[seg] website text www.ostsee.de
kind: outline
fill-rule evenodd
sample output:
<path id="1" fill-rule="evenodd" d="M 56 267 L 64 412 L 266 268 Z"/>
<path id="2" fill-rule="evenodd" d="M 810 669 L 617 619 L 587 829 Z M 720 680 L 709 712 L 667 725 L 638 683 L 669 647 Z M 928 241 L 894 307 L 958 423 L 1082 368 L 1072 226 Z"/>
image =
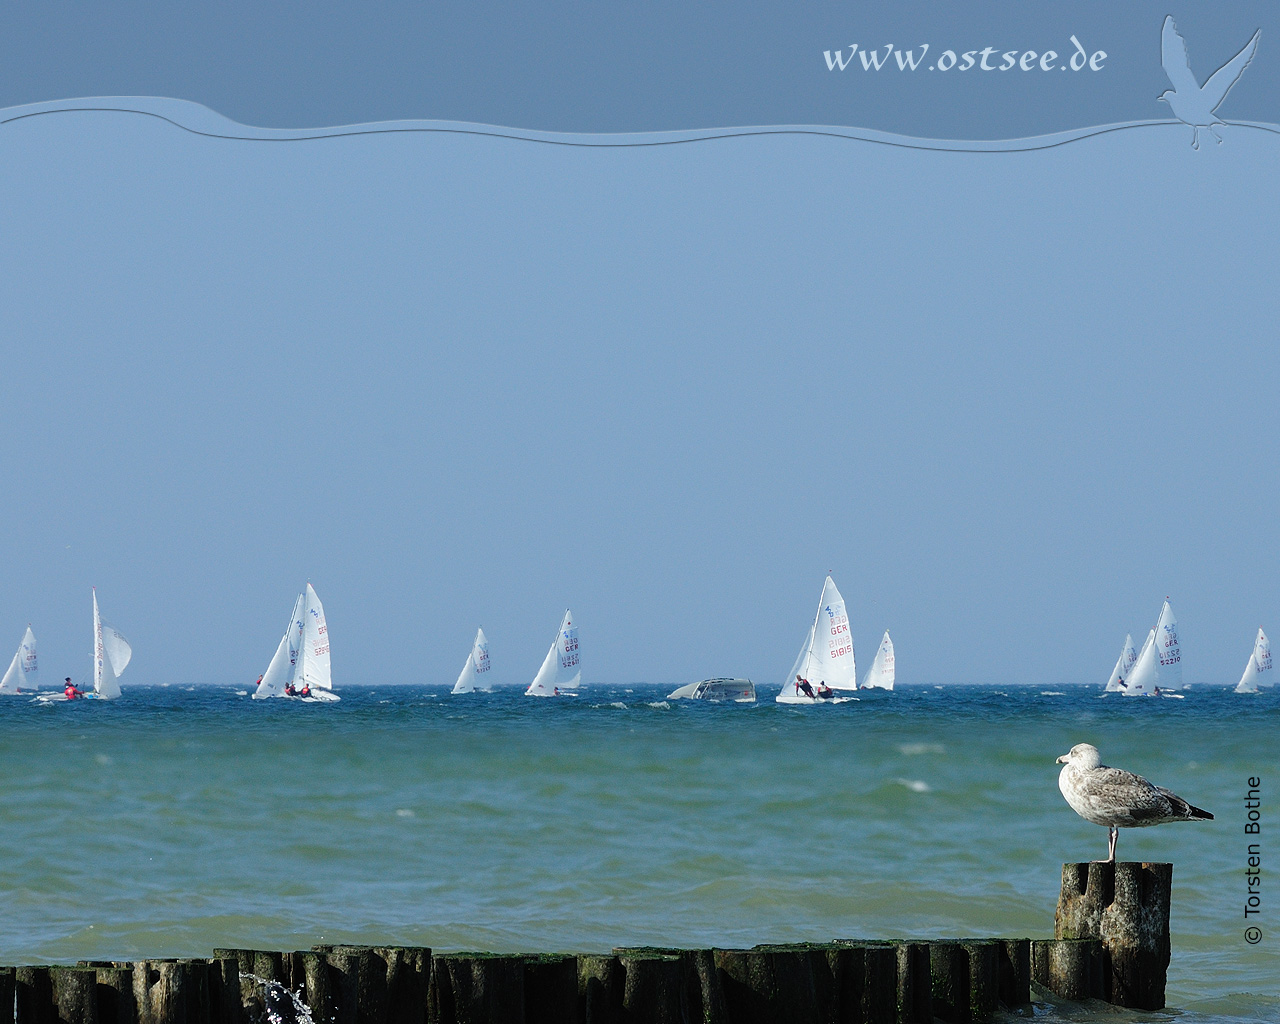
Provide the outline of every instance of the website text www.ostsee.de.
<path id="1" fill-rule="evenodd" d="M 1073 33 L 1062 53 L 1051 48 L 1041 51 L 1020 48 L 1006 49 L 988 45 L 983 48 L 959 51 L 949 48 L 938 51 L 927 42 L 905 50 L 890 43 L 870 48 L 854 43 L 840 49 L 822 51 L 829 71 L 861 70 L 874 73 L 883 70 L 913 72 L 918 70 L 963 72 L 971 70 L 990 72 L 1075 71 L 1103 71 L 1108 54 L 1100 49 L 1090 53 Z M 931 49 L 937 56 L 929 60 Z"/>

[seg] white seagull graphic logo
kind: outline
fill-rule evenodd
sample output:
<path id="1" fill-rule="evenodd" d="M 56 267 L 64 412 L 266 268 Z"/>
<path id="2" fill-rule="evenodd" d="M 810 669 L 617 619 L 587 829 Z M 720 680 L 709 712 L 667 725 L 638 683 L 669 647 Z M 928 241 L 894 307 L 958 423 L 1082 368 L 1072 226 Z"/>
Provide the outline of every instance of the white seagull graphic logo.
<path id="1" fill-rule="evenodd" d="M 1161 56 L 1163 68 L 1173 88 L 1164 92 L 1157 99 L 1168 103 L 1174 115 L 1185 124 L 1193 127 L 1193 149 L 1199 150 L 1199 130 L 1205 127 L 1221 145 L 1222 139 L 1213 127 L 1225 124 L 1216 115 L 1216 110 L 1255 55 L 1261 29 L 1257 30 L 1249 42 L 1229 61 L 1218 70 L 1201 86 L 1191 71 L 1185 41 L 1177 31 L 1172 14 L 1164 19 L 1161 38 Z"/>

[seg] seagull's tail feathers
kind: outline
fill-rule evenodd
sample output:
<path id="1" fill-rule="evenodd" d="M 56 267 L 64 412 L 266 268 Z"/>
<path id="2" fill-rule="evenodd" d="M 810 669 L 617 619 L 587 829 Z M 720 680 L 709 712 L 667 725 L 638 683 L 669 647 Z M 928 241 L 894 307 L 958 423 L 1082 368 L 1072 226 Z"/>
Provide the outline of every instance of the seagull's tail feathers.
<path id="1" fill-rule="evenodd" d="M 1162 787 L 1154 787 L 1160 795 L 1168 801 L 1173 820 L 1214 820 L 1213 814 L 1200 808 L 1196 807 L 1172 792 Z"/>

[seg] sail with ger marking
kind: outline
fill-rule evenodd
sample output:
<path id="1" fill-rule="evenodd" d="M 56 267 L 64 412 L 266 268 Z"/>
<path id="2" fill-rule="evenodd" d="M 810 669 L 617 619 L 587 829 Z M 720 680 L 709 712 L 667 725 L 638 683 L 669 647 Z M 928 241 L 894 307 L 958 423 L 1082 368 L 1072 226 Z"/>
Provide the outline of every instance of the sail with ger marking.
<path id="1" fill-rule="evenodd" d="M 554 697 L 559 691 L 575 689 L 579 684 L 581 671 L 578 630 L 572 619 L 571 612 L 567 609 L 559 630 L 534 680 L 525 691 L 526 696 Z"/>
<path id="2" fill-rule="evenodd" d="M 873 662 L 864 679 L 863 688 L 881 688 L 893 691 L 895 679 L 895 658 L 893 644 L 888 631 L 886 630 Z"/>
<path id="3" fill-rule="evenodd" d="M 22 692 L 29 692 L 37 689 L 38 675 L 38 667 L 35 636 L 28 625 L 22 641 L 0 683 L 0 694 L 16 694 Z"/>
<path id="4" fill-rule="evenodd" d="M 1125 682 L 1138 658 L 1138 654 L 1132 642 L 1131 634 L 1127 634 L 1121 652 L 1105 689 L 1109 691 L 1119 691 L 1125 689 Z"/>
<path id="5" fill-rule="evenodd" d="M 828 576 L 825 581 L 816 615 L 796 662 L 775 700 L 780 703 L 815 703 L 814 699 L 805 694 L 800 687 L 797 677 L 807 681 L 816 693 L 823 682 L 833 690 L 857 690 L 856 666 L 845 603 L 832 578 Z"/>
<path id="6" fill-rule="evenodd" d="M 482 628 L 478 628 L 472 649 L 451 693 L 457 694 L 492 690 L 487 674 L 490 669 L 490 662 L 488 644 Z"/>
<path id="7" fill-rule="evenodd" d="M 1265 685 L 1270 682 L 1270 678 L 1263 679 L 1262 676 L 1269 674 L 1272 667 L 1272 660 L 1268 638 L 1260 626 L 1257 634 L 1254 648 L 1241 679 L 1234 692 L 1239 693 L 1257 693 L 1260 682 Z"/>
<path id="8" fill-rule="evenodd" d="M 301 660 L 295 676 L 295 686 L 300 688 L 304 685 L 325 690 L 332 690 L 330 662 L 330 649 L 324 610 L 312 585 L 308 583 L 305 591 L 304 628 Z"/>
<path id="9" fill-rule="evenodd" d="M 1167 598 L 1164 603 L 1156 626 L 1149 635 L 1141 650 L 1122 691 L 1126 695 L 1154 695 L 1157 687 L 1172 690 L 1182 685 L 1182 671 L 1177 624 Z"/>

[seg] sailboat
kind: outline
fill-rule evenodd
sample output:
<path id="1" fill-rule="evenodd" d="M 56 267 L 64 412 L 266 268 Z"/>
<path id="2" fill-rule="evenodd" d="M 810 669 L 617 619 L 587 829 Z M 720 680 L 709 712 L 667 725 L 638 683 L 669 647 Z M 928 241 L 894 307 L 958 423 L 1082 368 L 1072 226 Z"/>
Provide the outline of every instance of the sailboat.
<path id="1" fill-rule="evenodd" d="M 817 697 L 823 684 L 834 691 L 857 690 L 855 655 L 850 633 L 845 603 L 831 577 L 827 575 L 814 621 L 806 636 L 792 669 L 775 702 L 791 704 L 834 703 L 859 699 L 855 697 Z M 801 688 L 801 680 L 808 682 L 816 696 L 811 697 Z"/>
<path id="2" fill-rule="evenodd" d="M 1162 690 L 1176 689 L 1182 683 L 1182 670 L 1176 620 L 1173 615 L 1170 604 L 1166 597 L 1156 626 L 1149 634 L 1120 692 L 1130 696 L 1156 696 Z"/>
<path id="3" fill-rule="evenodd" d="M 336 702 L 341 698 L 332 692 L 329 639 L 323 606 L 309 582 L 304 592 L 297 597 L 289 624 L 267 669 L 252 696 L 256 699 L 291 697 L 310 702 Z M 300 691 L 309 686 L 309 697 L 289 690 Z"/>
<path id="4" fill-rule="evenodd" d="M 36 640 L 29 625 L 21 642 L 8 668 L 0 682 L 0 694 L 17 694 L 37 690 L 38 668 L 36 646 Z"/>
<path id="5" fill-rule="evenodd" d="M 579 685 L 581 672 L 578 630 L 572 619 L 571 612 L 567 609 L 555 639 L 551 645 L 538 673 L 525 692 L 526 696 L 550 697 L 561 695 L 563 691 L 575 689 Z"/>
<path id="6" fill-rule="evenodd" d="M 493 689 L 486 675 L 490 669 L 490 660 L 487 641 L 482 628 L 478 628 L 471 651 L 463 668 L 452 690 L 453 694 L 469 693 L 479 691 L 488 691 Z"/>
<path id="7" fill-rule="evenodd" d="M 888 631 L 886 630 L 871 667 L 864 678 L 862 685 L 863 689 L 880 688 L 893 691 L 895 679 L 895 661 L 894 648 Z"/>
<path id="8" fill-rule="evenodd" d="M 1272 662 L 1269 640 L 1260 626 L 1257 635 L 1253 651 L 1247 664 L 1241 679 L 1234 692 L 1239 693 L 1257 693 L 1261 674 L 1271 672 Z M 1269 678 L 1263 681 L 1264 685 L 1270 682 Z"/>
<path id="9" fill-rule="evenodd" d="M 1138 653 L 1133 644 L 1131 634 L 1127 634 L 1121 652 L 1105 689 L 1107 691 L 1116 692 L 1125 689 L 1125 682 L 1138 658 Z"/>

